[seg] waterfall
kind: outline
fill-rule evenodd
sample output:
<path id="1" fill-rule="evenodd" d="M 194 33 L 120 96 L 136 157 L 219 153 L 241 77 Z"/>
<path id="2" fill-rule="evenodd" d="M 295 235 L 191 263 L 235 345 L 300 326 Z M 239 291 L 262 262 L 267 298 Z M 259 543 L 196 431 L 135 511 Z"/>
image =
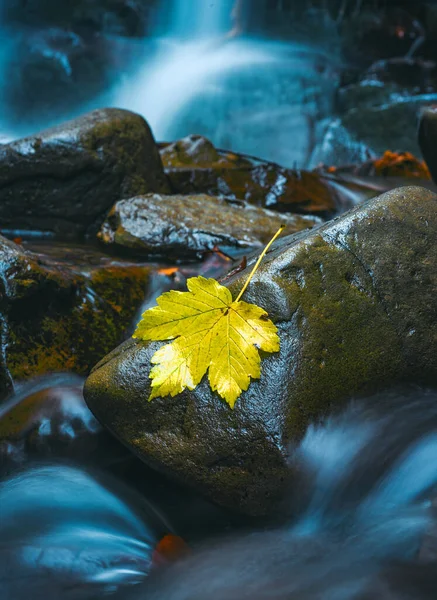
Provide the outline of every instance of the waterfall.
<path id="1" fill-rule="evenodd" d="M 338 60 L 310 42 L 283 42 L 266 38 L 254 38 L 249 31 L 242 31 L 233 18 L 249 4 L 236 0 L 162 0 L 153 38 L 146 43 L 143 58 L 138 61 L 136 72 L 121 83 L 114 91 L 113 104 L 136 112 L 146 117 L 158 141 L 170 141 L 192 133 L 207 136 L 217 146 L 275 161 L 286 166 L 306 166 L 317 134 L 316 126 L 323 118 L 331 115 L 333 99 L 338 79 Z M 335 44 L 331 43 L 332 54 L 335 55 Z"/>
<path id="2" fill-rule="evenodd" d="M 226 34 L 232 28 L 232 13 L 236 0 L 166 0 L 163 4 L 160 19 L 162 23 L 163 34 L 173 38 L 190 38 L 192 39 L 218 36 Z"/>

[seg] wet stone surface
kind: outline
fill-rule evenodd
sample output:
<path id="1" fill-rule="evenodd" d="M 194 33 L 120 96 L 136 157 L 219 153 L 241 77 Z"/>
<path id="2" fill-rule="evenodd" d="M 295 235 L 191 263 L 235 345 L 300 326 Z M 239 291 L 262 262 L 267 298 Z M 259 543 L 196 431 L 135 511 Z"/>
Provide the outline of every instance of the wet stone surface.
<path id="1" fill-rule="evenodd" d="M 275 507 L 284 493 L 290 473 L 287 461 L 288 446 L 302 435 L 308 423 L 340 405 L 351 395 L 365 393 L 398 380 L 435 381 L 437 374 L 436 330 L 437 314 L 436 298 L 437 276 L 434 257 L 437 237 L 437 196 L 422 187 L 400 188 L 378 197 L 313 231 L 303 232 L 280 240 L 268 254 L 245 294 L 245 300 L 263 306 L 278 327 L 281 341 L 280 353 L 263 358 L 261 379 L 253 382 L 232 411 L 212 392 L 205 380 L 193 391 L 148 403 L 150 359 L 161 343 L 142 343 L 130 340 L 107 356 L 93 371 L 85 386 L 85 397 L 90 408 L 101 422 L 149 465 L 190 485 L 218 503 L 252 515 L 266 514 Z M 225 282 L 234 294 L 240 289 L 248 273 L 244 270 Z"/>
<path id="2" fill-rule="evenodd" d="M 138 115 L 120 109 L 103 109 L 91 112 L 84 116 L 33 136 L 0 146 L 0 211 L 1 231 L 36 230 L 71 236 L 83 235 L 93 230 L 103 219 L 107 211 L 117 200 L 137 194 L 152 192 L 166 193 L 169 189 L 153 136 L 145 120 Z"/>
<path id="3" fill-rule="evenodd" d="M 261 161 L 257 159 L 215 149 L 209 140 L 200 136 L 191 136 L 170 144 L 161 144 L 161 158 L 173 192 L 177 194 L 205 194 L 243 200 L 254 205 L 284 212 L 320 215 L 324 217 L 334 214 L 338 209 L 338 200 L 335 188 L 331 188 L 317 173 L 283 168 L 273 163 Z"/>
<path id="4" fill-rule="evenodd" d="M 0 307 L 2 334 L 1 345 L 0 392 L 3 397 L 15 382 L 46 373 L 71 371 L 80 374 L 86 374 L 97 360 L 124 339 L 146 295 L 153 267 L 139 263 L 117 262 L 91 249 L 57 247 L 53 246 L 47 255 L 43 247 L 33 246 L 36 254 L 11 241 L 0 237 L 0 280 L 1 294 Z"/>
<path id="5" fill-rule="evenodd" d="M 268 242 L 280 226 L 285 225 L 284 234 L 290 234 L 322 223 L 317 217 L 280 214 L 253 206 L 241 201 L 231 201 L 206 195 L 168 196 L 151 194 L 118 202 L 110 212 L 98 235 L 101 242 L 115 250 L 147 255 L 158 255 L 176 259 L 183 257 L 203 258 L 205 252 L 216 247 L 226 251 L 239 250 L 254 250 L 263 246 Z"/>

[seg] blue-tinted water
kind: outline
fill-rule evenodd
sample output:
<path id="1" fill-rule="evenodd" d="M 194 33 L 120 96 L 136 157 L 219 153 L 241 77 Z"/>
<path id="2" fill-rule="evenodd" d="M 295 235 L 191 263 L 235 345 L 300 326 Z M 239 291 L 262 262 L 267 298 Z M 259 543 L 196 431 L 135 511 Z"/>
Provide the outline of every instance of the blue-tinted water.
<path id="1" fill-rule="evenodd" d="M 0 483 L 0 587 L 2 600 L 27 600 L 30 588 L 34 599 L 91 599 L 96 598 L 170 600 L 224 599 L 359 600 L 420 600 L 435 599 L 437 538 L 437 394 L 417 389 L 387 393 L 352 403 L 344 412 L 310 428 L 301 443 L 290 450 L 291 487 L 284 504 L 283 525 L 273 530 L 225 533 L 228 524 L 217 525 L 206 512 L 193 507 L 182 535 L 189 537 L 189 529 L 201 531 L 193 543 L 193 556 L 167 567 L 151 568 L 153 549 L 163 533 L 174 530 L 168 521 L 169 497 L 177 504 L 180 491 L 169 482 L 165 494 L 167 504 L 151 494 L 156 483 L 150 472 L 124 468 L 125 452 L 99 427 L 83 403 L 77 378 L 58 378 L 29 384 L 6 404 L 0 419 L 2 477 Z M 22 428 L 6 429 L 3 424 L 13 409 L 24 416 Z M 90 450 L 90 439 L 98 439 L 101 453 Z M 44 392 L 45 402 L 37 401 Z"/>

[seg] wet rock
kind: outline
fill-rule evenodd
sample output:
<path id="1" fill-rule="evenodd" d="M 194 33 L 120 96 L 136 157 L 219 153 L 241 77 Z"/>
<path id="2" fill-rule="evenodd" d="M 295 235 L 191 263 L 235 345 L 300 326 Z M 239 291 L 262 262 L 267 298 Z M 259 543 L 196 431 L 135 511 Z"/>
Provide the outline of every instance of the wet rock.
<path id="1" fill-rule="evenodd" d="M 122 198 L 154 191 L 164 193 L 169 190 L 157 149 L 150 129 L 145 120 L 138 115 L 120 109 L 105 109 L 95 111 L 62 125 L 0 147 L 0 222 L 2 231 L 11 229 L 52 231 L 56 233 L 85 234 L 99 221 L 103 219 L 107 210 L 117 201 Z"/>
<path id="2" fill-rule="evenodd" d="M 417 142 L 417 125 L 419 116 L 424 107 L 431 105 L 437 100 L 437 95 L 420 94 L 408 96 L 394 92 L 390 95 L 384 88 L 384 84 L 366 84 L 353 85 L 357 93 L 357 103 L 341 117 L 341 125 L 348 133 L 350 139 L 345 142 L 361 145 L 367 147 L 370 154 L 383 154 L 387 149 L 397 152 L 409 152 L 420 157 L 420 148 Z M 353 96 L 352 92 L 346 104 L 352 103 Z M 362 97 L 362 90 L 366 90 Z M 371 95 L 374 90 L 376 95 Z"/>
<path id="3" fill-rule="evenodd" d="M 315 225 L 321 222 L 317 217 L 288 215 L 283 215 L 253 206 L 241 201 L 232 201 L 204 195 L 188 196 L 151 194 L 118 202 L 110 212 L 98 235 L 101 241 L 107 245 L 139 254 L 151 255 L 156 254 L 172 258 L 200 256 L 218 245 L 222 249 L 255 249 L 266 244 L 282 224 L 286 226 L 285 233 L 293 233 Z"/>
<path id="4" fill-rule="evenodd" d="M 281 340 L 281 352 L 263 358 L 261 379 L 253 382 L 232 411 L 212 392 L 205 380 L 192 392 L 147 402 L 150 389 L 150 359 L 162 343 L 143 343 L 130 339 L 98 364 L 85 384 L 85 399 L 96 417 L 148 464 L 194 487 L 219 503 L 252 515 L 266 514 L 275 507 L 284 493 L 289 472 L 287 458 L 290 444 L 301 436 L 309 422 L 327 413 L 353 394 L 366 393 L 389 383 L 410 379 L 414 381 L 435 381 L 437 374 L 437 324 L 435 246 L 437 238 L 437 195 L 416 186 L 392 191 L 368 202 L 319 228 L 281 239 L 268 254 L 243 298 L 264 307 L 278 327 Z M 226 282 L 234 295 L 239 291 L 248 274 L 247 269 Z"/>
<path id="5" fill-rule="evenodd" d="M 423 108 L 437 101 L 437 78 L 436 63 L 418 58 L 403 57 L 377 61 L 370 66 L 356 81 L 342 87 L 338 94 L 338 109 L 341 114 L 341 126 L 348 134 L 349 139 L 345 139 L 343 153 L 347 151 L 348 144 L 365 146 L 371 154 L 381 154 L 387 149 L 397 152 L 409 152 L 420 156 L 420 149 L 417 140 L 417 124 L 420 113 Z M 336 165 L 340 164 L 337 160 Z"/>
<path id="6" fill-rule="evenodd" d="M 422 153 L 434 181 L 437 182 L 437 158 L 436 154 L 437 138 L 437 107 L 434 106 L 424 109 L 421 113 L 419 128 L 419 142 Z"/>
<path id="7" fill-rule="evenodd" d="M 275 164 L 242 155 L 215 149 L 210 141 L 200 136 L 189 136 L 170 145 L 161 143 L 161 155 L 166 173 L 175 194 L 205 194 L 243 200 L 254 205 L 280 211 L 320 215 L 331 215 L 337 211 L 337 197 L 334 189 L 316 174 L 309 171 L 286 169 Z"/>
<path id="8" fill-rule="evenodd" d="M 436 91 L 436 63 L 418 58 L 404 57 L 399 57 L 386 60 L 376 61 L 366 72 L 364 79 L 368 81 L 373 81 L 382 83 L 388 85 L 398 86 L 405 94 L 410 93 L 432 93 Z"/>
<path id="9" fill-rule="evenodd" d="M 161 158 L 166 168 L 181 168 L 185 165 L 192 168 L 212 168 L 216 167 L 233 168 L 244 167 L 251 168 L 251 161 L 241 156 L 231 152 L 226 153 L 217 150 L 210 140 L 200 135 L 190 135 L 169 144 L 161 144 Z"/>
<path id="10" fill-rule="evenodd" d="M 78 251 L 74 251 L 76 258 L 74 263 L 68 259 L 60 261 L 48 256 L 27 251 L 19 245 L 0 237 L 0 307 L 1 331 L 0 397 L 16 382 L 47 373 L 71 371 L 80 374 L 87 374 L 94 363 L 123 340 L 144 299 L 150 275 L 150 267 L 139 264 L 127 264 L 113 263 L 106 257 L 95 257 L 96 264 L 88 266 L 77 257 Z"/>

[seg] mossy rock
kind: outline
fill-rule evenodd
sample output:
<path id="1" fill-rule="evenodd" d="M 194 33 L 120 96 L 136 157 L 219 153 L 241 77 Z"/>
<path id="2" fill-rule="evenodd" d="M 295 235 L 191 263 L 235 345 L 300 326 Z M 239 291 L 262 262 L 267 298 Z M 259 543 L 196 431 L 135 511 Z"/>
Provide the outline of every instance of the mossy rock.
<path id="1" fill-rule="evenodd" d="M 2 230 L 40 230 L 72 235 L 83 235 L 98 226 L 111 206 L 117 201 L 125 197 L 152 192 L 167 193 L 169 189 L 158 150 L 148 124 L 142 117 L 131 112 L 117 109 L 101 109 L 33 136 L 0 146 L 0 222 Z"/>
<path id="2" fill-rule="evenodd" d="M 201 136 L 193 135 L 169 144 L 160 144 L 160 150 L 165 172 L 168 177 L 173 193 L 186 195 L 205 194 L 213 196 L 224 196 L 231 199 L 243 200 L 256 206 L 287 212 L 318 215 L 323 217 L 332 215 L 338 211 L 339 200 L 335 188 L 326 180 L 317 173 L 309 171 L 287 169 L 273 163 L 231 152 L 216 149 L 209 140 Z"/>
<path id="3" fill-rule="evenodd" d="M 284 233 L 288 234 L 312 227 L 322 222 L 316 217 L 281 214 L 250 205 L 242 201 L 229 201 L 225 199 L 203 195 L 193 195 L 189 196 L 149 194 L 117 202 L 110 212 L 98 235 L 99 239 L 106 245 L 115 249 L 141 255 L 159 255 L 171 258 L 201 258 L 204 254 L 217 246 L 227 251 L 250 250 L 265 246 L 281 225 L 285 226 Z"/>
<path id="4" fill-rule="evenodd" d="M 353 395 L 369 393 L 400 381 L 435 382 L 437 373 L 437 266 L 435 261 L 437 238 L 437 195 L 418 187 L 404 187 L 379 196 L 321 227 L 293 235 L 278 241 L 266 257 L 243 298 L 265 308 L 279 329 L 281 348 L 279 353 L 263 357 L 261 379 L 253 382 L 232 410 L 212 391 L 205 380 L 193 391 L 147 402 L 150 391 L 150 358 L 163 342 L 145 343 L 131 340 L 122 345 L 95 367 L 85 386 L 85 397 L 90 408 L 102 423 L 148 464 L 195 488 L 216 502 L 251 515 L 265 515 L 274 509 L 283 497 L 289 475 L 288 454 L 289 445 L 301 438 L 308 424 L 340 406 Z M 225 282 L 235 296 L 248 275 L 253 259 L 245 270 Z"/>
<path id="5" fill-rule="evenodd" d="M 51 258 L 32 253 L 0 236 L 1 278 L 0 312 L 1 322 L 0 397 L 4 396 L 15 382 L 48 373 L 69 371 L 79 374 L 86 375 L 96 361 L 119 344 L 125 337 L 145 297 L 150 275 L 150 268 L 144 265 L 114 264 L 108 261 L 86 269 L 80 264 L 61 263 Z"/>

